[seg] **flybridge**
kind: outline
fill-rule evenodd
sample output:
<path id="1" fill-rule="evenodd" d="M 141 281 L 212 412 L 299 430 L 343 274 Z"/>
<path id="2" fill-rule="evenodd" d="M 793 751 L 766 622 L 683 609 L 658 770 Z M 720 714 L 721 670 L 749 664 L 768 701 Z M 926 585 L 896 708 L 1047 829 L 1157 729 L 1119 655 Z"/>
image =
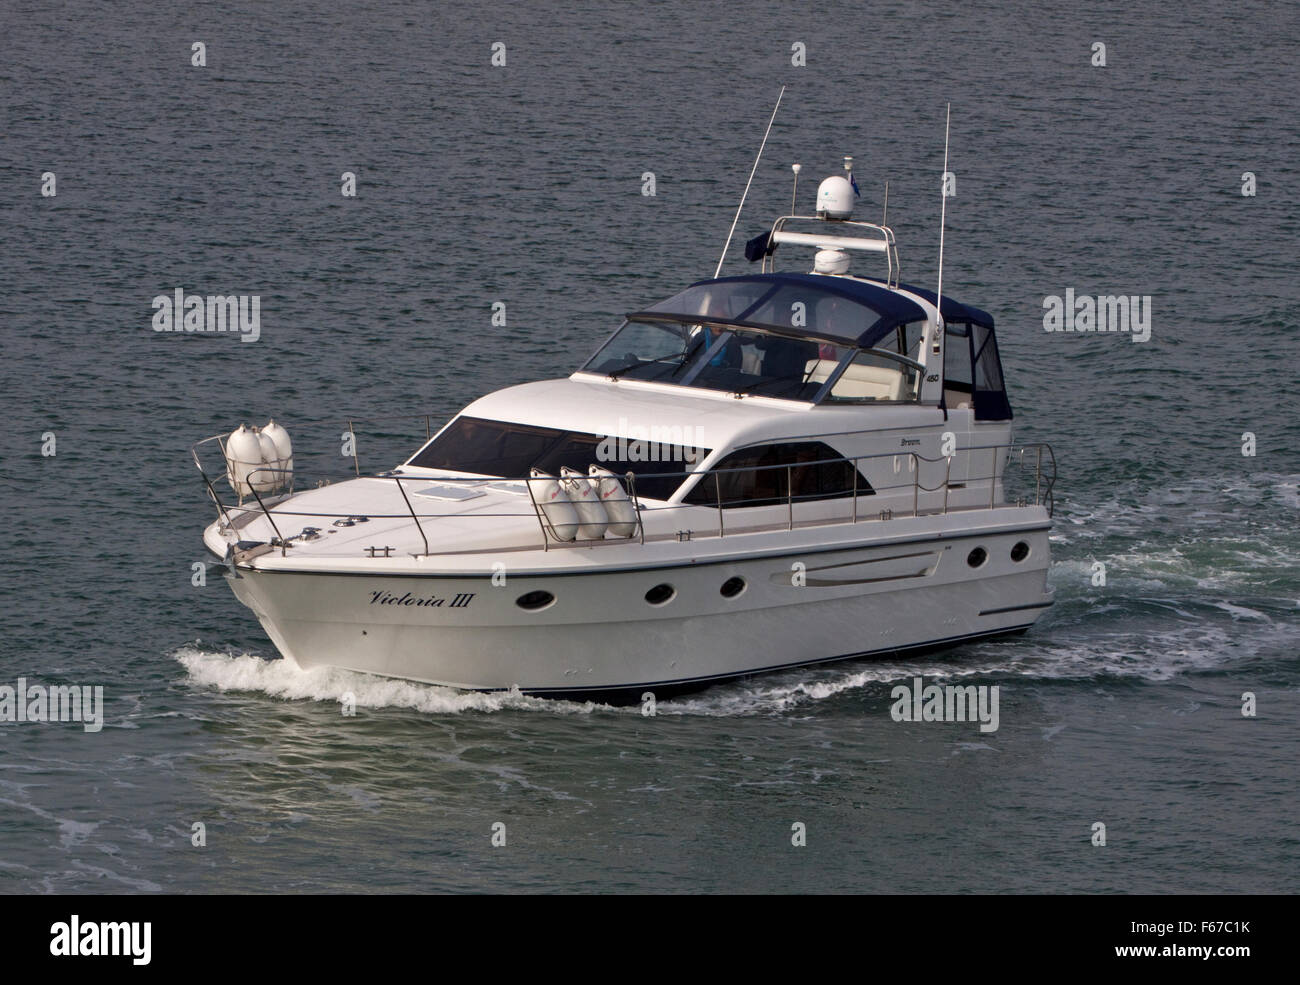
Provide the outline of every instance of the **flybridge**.
<path id="1" fill-rule="evenodd" d="M 942 249 L 940 259 L 940 287 L 934 291 L 902 285 L 896 241 L 885 212 L 879 224 L 852 219 L 857 190 L 850 157 L 844 157 L 845 175 L 830 175 L 819 185 L 815 215 L 785 215 L 745 246 L 749 262 L 762 261 L 761 273 L 700 281 L 667 300 L 629 315 L 620 330 L 578 371 L 616 383 L 623 379 L 725 392 L 738 398 L 765 397 L 811 404 L 913 404 L 948 409 L 972 409 L 976 420 L 1011 420 L 990 314 L 942 296 Z M 811 271 L 776 272 L 773 255 L 782 244 L 817 248 Z M 851 251 L 882 255 L 886 261 L 883 281 L 849 274 Z M 800 168 L 796 163 L 793 211 Z"/>

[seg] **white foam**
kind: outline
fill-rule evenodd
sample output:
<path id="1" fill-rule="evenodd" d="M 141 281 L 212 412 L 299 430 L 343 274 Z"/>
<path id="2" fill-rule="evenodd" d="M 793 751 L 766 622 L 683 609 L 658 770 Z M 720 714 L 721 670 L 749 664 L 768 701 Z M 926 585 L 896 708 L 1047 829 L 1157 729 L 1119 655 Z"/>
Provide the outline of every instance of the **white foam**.
<path id="1" fill-rule="evenodd" d="M 471 692 L 330 668 L 301 669 L 295 662 L 284 659 L 266 659 L 248 654 L 234 655 L 184 646 L 172 655 L 186 668 L 191 683 L 221 690 L 258 692 L 277 699 L 341 702 L 346 694 L 354 695 L 357 708 L 403 708 L 431 714 L 514 711 L 541 711 L 553 714 L 588 714 L 594 711 L 619 712 L 626 710 L 589 702 L 582 703 L 526 696 L 514 689 L 502 692 Z"/>
<path id="2" fill-rule="evenodd" d="M 56 820 L 59 834 L 60 844 L 64 847 L 72 847 L 80 844 L 92 835 L 99 826 L 100 822 L 83 822 L 65 818 Z"/>
<path id="3" fill-rule="evenodd" d="M 852 662 L 848 664 L 795 669 L 715 687 L 701 694 L 658 703 L 658 713 L 720 717 L 782 713 L 808 703 L 824 701 L 875 685 L 904 681 L 920 676 L 927 681 L 981 675 L 987 672 L 984 667 L 919 661 L 915 663 L 897 662 Z"/>
<path id="4" fill-rule="evenodd" d="M 1209 604 L 1230 614 L 1234 620 L 1254 620 L 1270 623 L 1273 622 L 1266 614 L 1258 610 L 1243 606 L 1235 605 L 1225 601 L 1213 601 Z"/>
<path id="5" fill-rule="evenodd" d="M 146 879 L 134 879 L 105 868 L 91 865 L 75 858 L 70 863 L 72 867 L 100 879 L 108 879 L 126 886 L 136 891 L 156 893 L 163 891 L 163 886 Z"/>

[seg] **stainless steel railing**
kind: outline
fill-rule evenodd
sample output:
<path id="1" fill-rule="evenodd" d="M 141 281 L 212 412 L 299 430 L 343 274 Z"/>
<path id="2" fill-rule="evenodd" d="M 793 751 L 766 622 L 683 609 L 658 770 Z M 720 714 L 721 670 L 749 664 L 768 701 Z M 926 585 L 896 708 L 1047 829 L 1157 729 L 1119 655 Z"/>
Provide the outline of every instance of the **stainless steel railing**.
<path id="1" fill-rule="evenodd" d="M 680 501 L 657 506 L 648 504 L 637 497 L 637 479 L 677 479 L 681 483 L 699 476 L 695 489 L 712 479 L 718 538 L 728 536 L 727 509 L 785 504 L 785 528 L 793 530 L 797 524 L 795 505 L 846 498 L 851 501 L 847 516 L 805 517 L 801 525 L 809 526 L 860 522 L 859 503 L 866 496 L 911 489 L 911 512 L 897 513 L 892 505 L 879 513 L 880 520 L 949 512 L 951 491 L 987 481 L 989 485 L 988 509 L 998 508 L 998 485 L 1005 487 L 1008 466 L 1016 459 L 1023 472 L 1033 464 L 1034 506 L 1046 506 L 1050 517 L 1054 511 L 1055 457 L 1049 444 L 1032 443 L 978 446 L 962 450 L 970 467 L 979 452 L 990 452 L 991 467 L 987 475 L 968 475 L 958 483 L 952 482 L 953 455 L 930 458 L 911 452 L 890 452 L 775 465 L 652 473 L 628 472 L 622 477 L 626 492 L 636 512 L 636 529 L 628 539 L 646 543 L 644 514 L 704 508 L 702 503 Z M 373 519 L 411 518 L 423 544 L 425 557 L 433 553 L 422 520 L 444 519 L 465 514 L 417 513 L 402 481 L 451 483 L 523 483 L 541 533 L 543 551 L 558 545 L 591 546 L 595 541 L 561 539 L 534 492 L 533 483 L 547 479 L 420 476 L 385 473 L 366 477 L 395 483 L 406 507 L 407 513 L 366 515 Z M 282 473 L 286 471 L 268 465 L 253 469 L 247 477 L 256 508 L 241 501 L 233 505 L 223 502 L 212 479 L 202 465 L 198 448 L 215 440 L 226 455 L 222 434 L 197 441 L 190 450 L 209 494 L 230 531 L 238 531 L 237 515 L 264 514 L 275 535 L 271 543 L 287 555 L 288 543 L 274 517 L 350 518 L 354 515 L 289 510 L 282 508 L 293 496 L 291 478 L 288 491 L 269 502 L 250 481 L 256 473 Z M 755 473 L 754 488 L 758 487 L 758 473 L 774 472 L 784 477 L 784 495 L 777 489 L 776 494 L 724 501 L 722 485 L 725 476 Z M 852 483 L 847 489 L 796 493 L 795 471 L 829 465 L 851 465 Z M 911 480 L 892 484 L 869 484 L 869 492 L 860 494 L 859 479 L 865 479 L 861 464 L 892 459 L 894 474 L 899 474 L 905 461 Z M 922 465 L 943 465 L 943 479 L 935 486 L 921 482 Z M 921 494 L 942 493 L 942 508 L 922 511 Z M 529 513 L 473 513 L 475 519 L 519 517 Z M 731 526 L 731 534 L 756 529 L 771 529 L 770 517 L 764 516 L 765 523 L 743 528 Z M 1002 505 L 1029 506 L 1028 496 Z M 695 531 L 681 531 L 679 535 L 693 536 Z M 960 509 L 985 508 L 968 504 Z"/>

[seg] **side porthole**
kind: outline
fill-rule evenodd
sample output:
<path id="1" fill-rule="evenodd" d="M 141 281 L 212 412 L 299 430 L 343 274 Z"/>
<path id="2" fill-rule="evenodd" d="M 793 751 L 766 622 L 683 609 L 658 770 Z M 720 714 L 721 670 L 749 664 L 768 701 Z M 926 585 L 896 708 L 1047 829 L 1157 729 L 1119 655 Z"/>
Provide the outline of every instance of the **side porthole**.
<path id="1" fill-rule="evenodd" d="M 981 547 L 977 547 L 968 554 L 967 561 L 968 565 L 972 568 L 980 568 L 986 561 L 988 556 L 986 550 Z"/>
<path id="2" fill-rule="evenodd" d="M 676 595 L 675 589 L 671 585 L 664 583 L 655 586 L 646 592 L 645 597 L 645 601 L 651 605 L 656 606 L 661 606 L 671 601 Z"/>
<path id="3" fill-rule="evenodd" d="M 1029 545 L 1025 541 L 1020 541 L 1013 546 L 1010 552 L 1010 557 L 1013 562 L 1021 562 L 1029 555 L 1030 551 Z"/>
<path id="4" fill-rule="evenodd" d="M 528 611 L 539 611 L 548 607 L 555 602 L 555 597 L 552 593 L 542 590 L 538 590 L 523 594 L 516 600 L 516 604 L 521 608 Z"/>
<path id="5" fill-rule="evenodd" d="M 740 595 L 746 589 L 746 583 L 744 579 L 739 577 L 733 577 L 726 580 L 720 588 L 720 594 L 726 598 L 734 598 Z"/>

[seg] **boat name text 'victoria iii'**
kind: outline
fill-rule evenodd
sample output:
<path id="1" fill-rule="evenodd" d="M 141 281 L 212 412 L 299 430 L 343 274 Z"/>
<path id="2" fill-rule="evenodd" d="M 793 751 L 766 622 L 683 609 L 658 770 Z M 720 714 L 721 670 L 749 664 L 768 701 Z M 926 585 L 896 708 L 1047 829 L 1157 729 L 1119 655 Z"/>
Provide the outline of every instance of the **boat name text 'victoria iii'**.
<path id="1" fill-rule="evenodd" d="M 424 598 L 415 597 L 408 592 L 400 597 L 382 590 L 370 592 L 370 604 L 435 607 L 443 607 L 444 605 L 448 608 L 468 607 L 476 593 L 459 593 L 450 599 L 435 596 Z"/>

